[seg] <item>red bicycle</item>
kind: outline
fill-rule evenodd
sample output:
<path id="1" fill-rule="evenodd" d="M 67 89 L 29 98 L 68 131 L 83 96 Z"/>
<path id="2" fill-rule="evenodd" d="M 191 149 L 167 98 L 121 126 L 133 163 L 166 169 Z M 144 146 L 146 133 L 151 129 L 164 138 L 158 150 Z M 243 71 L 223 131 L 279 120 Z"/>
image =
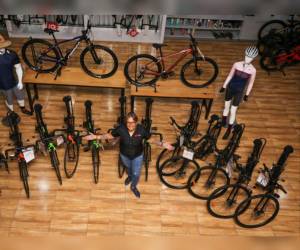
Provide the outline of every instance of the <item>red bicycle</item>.
<path id="1" fill-rule="evenodd" d="M 204 56 L 198 46 L 197 42 L 190 33 L 190 47 L 174 53 L 163 56 L 162 50 L 163 44 L 153 44 L 153 46 L 159 53 L 158 58 L 148 54 L 139 54 L 132 57 L 126 62 L 124 69 L 124 73 L 128 81 L 132 84 L 138 87 L 147 86 L 152 86 L 156 89 L 156 83 L 160 77 L 166 79 L 170 76 L 174 75 L 174 69 L 180 61 L 182 61 L 186 56 L 190 55 L 193 57 L 183 65 L 181 69 L 180 76 L 181 80 L 186 86 L 194 88 L 202 88 L 207 86 L 215 80 L 218 74 L 218 67 L 215 61 L 208 57 Z M 166 59 L 179 56 L 167 69 L 165 63 Z"/>
<path id="2" fill-rule="evenodd" d="M 291 49 L 282 48 L 275 51 L 270 55 L 262 56 L 260 60 L 260 64 L 262 68 L 268 71 L 273 71 L 278 70 L 282 71 L 285 76 L 285 74 L 282 70 L 287 66 L 293 65 L 299 63 L 300 61 L 300 45 L 298 45 Z"/>

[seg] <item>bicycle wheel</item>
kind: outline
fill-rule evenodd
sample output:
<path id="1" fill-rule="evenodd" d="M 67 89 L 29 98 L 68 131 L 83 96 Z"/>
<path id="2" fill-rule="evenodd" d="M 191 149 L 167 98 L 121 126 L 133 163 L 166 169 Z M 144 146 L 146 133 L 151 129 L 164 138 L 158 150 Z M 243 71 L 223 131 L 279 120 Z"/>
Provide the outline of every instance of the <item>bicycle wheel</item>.
<path id="1" fill-rule="evenodd" d="M 118 174 L 119 178 L 122 178 L 126 170 L 126 168 L 121 159 L 120 155 L 119 154 L 118 165 Z"/>
<path id="2" fill-rule="evenodd" d="M 196 63 L 194 59 L 190 60 L 182 66 L 180 77 L 181 77 L 181 81 L 187 86 L 193 88 L 202 88 L 207 86 L 211 84 L 216 78 L 218 74 L 218 67 L 216 63 L 213 59 L 207 57 L 206 56 L 204 61 L 202 57 L 196 57 Z"/>
<path id="3" fill-rule="evenodd" d="M 258 34 L 258 39 L 260 40 L 267 35 L 271 33 L 282 33 L 283 31 L 286 27 L 287 26 L 286 23 L 280 20 L 274 20 L 267 22 L 259 29 Z"/>
<path id="4" fill-rule="evenodd" d="M 284 49 L 279 49 L 279 50 L 272 52 L 274 53 L 270 56 L 263 56 L 260 58 L 260 62 L 261 68 L 267 71 L 274 71 L 279 70 L 286 66 L 286 62 L 282 62 L 276 58 L 286 55 L 289 53 L 288 50 Z"/>
<path id="5" fill-rule="evenodd" d="M 178 145 L 177 143 L 173 143 L 175 144 L 171 144 L 175 147 L 175 149 L 171 151 L 166 149 L 163 149 L 159 155 L 156 162 L 156 167 L 157 173 L 159 172 L 159 168 L 160 168 L 162 163 L 166 161 L 168 159 L 175 157 L 180 157 L 178 156 L 182 155 L 182 150 Z"/>
<path id="6" fill-rule="evenodd" d="M 261 227 L 269 223 L 274 220 L 278 213 L 280 207 L 279 202 L 273 195 L 269 194 L 260 194 L 258 195 L 252 196 L 240 203 L 236 209 L 234 217 L 235 222 L 240 226 L 246 228 L 254 228 Z"/>
<path id="7" fill-rule="evenodd" d="M 62 185 L 62 178 L 60 172 L 59 165 L 59 161 L 58 159 L 56 150 L 52 150 L 49 152 L 52 166 L 54 169 L 58 180 L 60 185 Z"/>
<path id="8" fill-rule="evenodd" d="M 144 157 L 145 173 L 145 181 L 149 180 L 148 179 L 148 173 L 149 165 L 151 158 L 151 147 L 149 143 L 147 142 L 146 141 L 144 148 L 144 154 L 143 158 Z"/>
<path id="9" fill-rule="evenodd" d="M 208 211 L 212 216 L 225 219 L 234 217 L 237 206 L 243 201 L 247 199 L 251 196 L 251 192 L 245 187 L 243 185 L 237 184 L 229 184 L 231 185 L 226 185 L 216 189 L 212 192 L 208 198 L 207 203 L 207 207 Z"/>
<path id="10" fill-rule="evenodd" d="M 267 35 L 260 40 L 258 41 L 257 46 L 260 55 L 265 56 L 272 54 L 274 50 L 276 50 L 284 46 L 284 36 L 280 34 L 275 33 L 273 34 L 274 33 Z"/>
<path id="11" fill-rule="evenodd" d="M 49 42 L 45 40 L 39 39 L 31 39 L 24 43 L 24 44 L 22 48 L 22 57 L 25 63 L 33 70 L 42 73 L 47 73 L 55 71 L 58 66 L 59 57 L 59 53 L 57 49 Z"/>
<path id="12" fill-rule="evenodd" d="M 23 184 L 27 198 L 30 198 L 30 192 L 29 188 L 28 179 L 29 175 L 28 174 L 27 163 L 23 160 L 19 162 L 20 173 Z"/>
<path id="13" fill-rule="evenodd" d="M 99 168 L 101 163 L 100 156 L 100 152 L 99 148 L 97 148 L 94 146 L 92 146 L 92 156 L 93 172 L 94 180 L 95 184 L 97 184 L 99 179 Z"/>
<path id="14" fill-rule="evenodd" d="M 173 157 L 175 158 L 168 159 L 163 163 L 159 169 L 159 175 L 161 182 L 165 184 L 167 187 L 175 189 L 183 189 L 187 188 L 188 184 L 188 180 L 191 174 L 196 171 L 200 169 L 200 167 L 197 162 L 193 160 L 189 160 L 182 157 Z"/>
<path id="15" fill-rule="evenodd" d="M 65 146 L 64 161 L 64 170 L 67 178 L 71 178 L 75 173 L 78 165 L 79 157 L 79 146 L 77 143 L 73 143 L 69 141 L 68 140 Z"/>
<path id="16" fill-rule="evenodd" d="M 124 67 L 124 73 L 126 78 L 129 82 L 130 83 L 137 86 L 146 86 L 155 84 L 155 83 L 159 78 L 162 71 L 162 67 L 157 58 L 147 54 L 140 54 L 132 57 L 127 61 Z"/>
<path id="17" fill-rule="evenodd" d="M 107 47 L 99 45 L 93 45 L 86 47 L 82 52 L 80 56 L 80 63 L 83 70 L 89 75 L 96 78 L 107 78 L 113 75 L 116 71 L 118 67 L 118 60 L 114 52 Z"/>
<path id="18" fill-rule="evenodd" d="M 212 191 L 217 188 L 225 185 L 229 185 L 230 181 L 230 180 L 227 174 L 224 169 L 220 168 L 217 168 L 213 166 L 207 166 L 200 168 L 198 171 L 193 173 L 190 177 L 188 181 L 188 192 L 194 197 L 198 199 L 200 199 L 207 200 L 209 197 Z M 223 193 L 219 193 L 220 196 Z M 225 189 L 224 192 L 226 191 Z"/>

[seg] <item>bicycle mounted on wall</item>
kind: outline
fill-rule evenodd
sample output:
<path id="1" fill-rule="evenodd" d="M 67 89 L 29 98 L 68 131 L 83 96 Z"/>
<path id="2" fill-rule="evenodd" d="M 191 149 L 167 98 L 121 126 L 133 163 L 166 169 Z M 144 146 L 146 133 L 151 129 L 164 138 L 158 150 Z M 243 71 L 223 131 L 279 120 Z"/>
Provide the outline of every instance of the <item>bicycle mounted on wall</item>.
<path id="1" fill-rule="evenodd" d="M 48 22 L 48 26 L 44 31 L 53 37 L 54 42 L 53 44 L 43 39 L 28 38 L 30 39 L 26 42 L 25 42 L 22 48 L 22 56 L 25 63 L 33 70 L 37 72 L 36 77 L 41 73 L 54 73 L 56 78 L 61 75 L 62 68 L 67 65 L 69 59 L 76 50 L 81 42 L 85 40 L 86 48 L 80 53 L 80 63 L 83 70 L 89 75 L 96 78 L 107 78 L 113 75 L 116 71 L 118 67 L 118 59 L 112 50 L 104 46 L 94 44 L 90 39 L 89 35 L 91 31 L 91 25 L 89 21 L 86 29 L 82 31 L 82 35 L 67 40 L 57 41 L 54 33 L 58 31 L 58 25 L 55 23 Z M 65 43 L 72 42 L 70 41 L 75 41 L 75 43 L 71 49 L 67 49 L 64 55 L 60 46 Z"/>
<path id="2" fill-rule="evenodd" d="M 211 84 L 216 78 L 218 74 L 218 66 L 214 60 L 204 55 L 199 48 L 198 43 L 190 33 L 190 47 L 174 53 L 163 56 L 162 47 L 167 45 L 159 44 L 153 44 L 153 47 L 159 52 L 159 56 L 155 57 L 148 54 L 139 54 L 132 57 L 127 61 L 124 67 L 124 73 L 126 78 L 129 82 L 137 87 L 144 87 L 148 86 L 153 87 L 156 93 L 156 82 L 161 78 L 166 79 L 170 76 L 175 75 L 173 70 L 187 55 L 192 55 L 192 59 L 188 61 L 182 66 L 180 76 L 182 83 L 189 87 L 196 88 L 202 88 Z M 173 64 L 166 68 L 165 63 L 165 59 L 171 58 L 178 55 L 179 57 Z"/>

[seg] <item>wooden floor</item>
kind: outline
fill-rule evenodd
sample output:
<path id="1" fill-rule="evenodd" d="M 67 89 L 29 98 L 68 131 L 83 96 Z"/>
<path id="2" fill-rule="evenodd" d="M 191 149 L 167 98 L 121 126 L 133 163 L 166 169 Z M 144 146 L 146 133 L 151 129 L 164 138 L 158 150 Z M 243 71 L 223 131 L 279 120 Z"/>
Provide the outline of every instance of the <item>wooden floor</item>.
<path id="1" fill-rule="evenodd" d="M 63 186 L 59 185 L 50 164 L 50 159 L 41 155 L 30 165 L 30 179 L 31 199 L 26 198 L 19 176 L 16 162 L 10 162 L 10 174 L 0 168 L 0 235 L 61 235 L 86 236 L 109 235 L 154 235 L 159 236 L 238 235 L 275 236 L 299 235 L 300 191 L 300 71 L 298 66 L 287 69 L 285 78 L 281 73 L 276 72 L 270 75 L 260 69 L 256 59 L 257 77 L 248 102 L 241 104 L 237 117 L 238 121 L 246 124 L 246 129 L 238 151 L 244 163 L 251 149 L 253 138 L 265 137 L 268 141 L 260 162 L 269 165 L 276 161 L 285 145 L 290 143 L 296 149 L 289 159 L 284 175 L 285 181 L 284 186 L 289 193 L 280 197 L 281 210 L 275 221 L 261 229 L 243 229 L 236 226 L 232 220 L 219 220 L 210 216 L 206 210 L 205 202 L 194 199 L 184 190 L 171 190 L 161 184 L 155 170 L 155 161 L 160 150 L 153 145 L 153 159 L 151 164 L 149 180 L 145 183 L 143 173 L 139 186 L 141 193 L 141 199 L 136 199 L 128 188 L 124 186 L 124 179 L 117 178 L 117 149 L 108 149 L 101 153 L 102 161 L 99 184 L 95 185 L 92 180 L 91 153 L 81 151 L 79 168 L 73 179 L 63 178 Z M 100 90 L 76 87 L 57 87 L 45 86 L 40 89 L 40 103 L 44 105 L 46 121 L 50 130 L 62 127 L 64 114 L 63 95 L 70 94 L 75 100 L 76 123 L 80 129 L 84 115 L 84 101 L 90 98 L 93 102 L 95 125 L 105 131 L 115 123 L 119 106 L 118 99 L 119 91 L 106 89 Z M 215 83 L 219 88 L 227 75 L 233 62 L 243 59 L 243 50 L 249 44 L 245 42 L 201 42 L 201 47 L 206 54 L 215 59 L 220 67 L 220 73 Z M 190 108 L 189 100 L 167 99 L 156 98 L 153 105 L 153 122 L 170 142 L 174 139 L 173 131 L 168 123 L 168 118 L 171 114 L 180 122 L 184 122 Z M 34 129 L 35 121 L 34 117 L 27 117 L 21 114 L 22 120 L 20 126 L 23 136 L 24 142 L 34 142 L 37 138 Z M 212 113 L 221 114 L 225 97 L 220 93 L 212 106 Z M 5 148 L 10 142 L 8 136 L 8 128 L 0 125 L 0 144 Z M 143 98 L 136 100 L 136 110 L 140 118 L 144 112 Z M 204 132 L 207 123 L 202 113 L 199 131 Z M 169 42 L 169 47 L 179 47 L 186 42 Z M 4 101 L 1 96 L 2 107 L 0 113 L 2 118 L 5 114 Z M 59 153 L 62 160 L 63 149 L 59 149 Z"/>

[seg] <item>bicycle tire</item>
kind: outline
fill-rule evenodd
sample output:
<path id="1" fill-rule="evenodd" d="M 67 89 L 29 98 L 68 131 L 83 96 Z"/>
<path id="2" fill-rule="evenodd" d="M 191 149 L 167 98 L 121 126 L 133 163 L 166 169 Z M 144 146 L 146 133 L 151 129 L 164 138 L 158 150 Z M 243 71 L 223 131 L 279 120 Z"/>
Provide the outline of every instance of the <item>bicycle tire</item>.
<path id="1" fill-rule="evenodd" d="M 212 185 L 208 184 L 210 186 L 206 187 L 208 179 L 203 183 L 206 185 L 202 185 L 202 181 L 200 184 L 199 180 L 204 180 L 204 176 L 200 176 L 207 171 L 216 171 L 215 176 L 218 176 L 218 174 L 225 179 L 224 183 L 218 186 L 230 185 L 230 180 L 225 170 L 221 168 L 217 168 L 213 166 L 205 166 L 200 168 L 197 172 L 195 171 L 190 177 L 188 181 L 188 185 L 187 188 L 189 193 L 194 197 L 198 199 L 205 200 L 207 200 L 212 191 Z M 201 187 L 200 190 L 204 189 L 205 188 L 209 193 L 210 194 L 205 194 L 198 192 L 197 192 L 193 189 L 198 186 L 197 185 Z M 214 181 L 215 177 L 211 180 Z M 208 177 L 210 177 L 211 173 L 210 173 Z M 223 193 L 219 193 L 220 196 Z M 206 189 L 209 188 L 210 190 Z"/>
<path id="2" fill-rule="evenodd" d="M 145 181 L 149 180 L 148 179 L 148 175 L 149 165 L 151 159 L 150 158 L 151 152 L 151 148 L 148 142 L 146 142 L 144 150 L 144 154 L 143 158 L 144 157 L 145 173 Z"/>
<path id="3" fill-rule="evenodd" d="M 30 198 L 30 191 L 29 187 L 28 180 L 29 175 L 28 174 L 27 164 L 23 159 L 19 164 L 20 172 L 21 176 L 20 176 L 22 180 L 25 191 L 27 198 Z"/>
<path id="4" fill-rule="evenodd" d="M 264 226 L 274 220 L 277 215 L 279 211 L 280 207 L 279 201 L 271 194 L 257 194 L 259 195 L 254 195 L 240 203 L 236 210 L 234 217 L 234 220 L 236 224 L 242 227 L 247 228 L 256 228 Z M 248 224 L 244 222 L 242 222 L 240 217 L 244 215 L 251 205 L 252 201 L 256 199 L 269 199 L 268 202 L 270 199 L 274 202 L 275 206 L 275 207 L 274 211 L 271 216 L 264 221 L 260 223 L 252 224 Z"/>
<path id="5" fill-rule="evenodd" d="M 241 202 L 247 199 L 251 196 L 251 192 L 244 186 L 239 184 L 229 184 L 231 185 L 226 185 L 218 188 L 213 191 L 208 198 L 206 203 L 208 212 L 213 216 L 217 218 L 227 219 L 229 218 L 233 218 L 235 214 L 236 208 L 237 207 L 233 207 L 236 203 L 237 205 L 240 203 L 235 200 L 231 200 L 225 199 L 225 204 L 220 204 L 229 209 L 229 208 L 234 210 L 230 213 L 225 214 L 219 211 L 216 211 L 213 207 L 213 203 L 220 203 L 219 199 L 224 199 L 228 192 L 230 196 L 232 194 L 231 192 L 236 192 L 236 195 L 239 195 L 239 191 L 243 191 L 246 196 L 246 197 L 242 196 L 241 199 L 242 198 Z M 229 190 L 230 188 L 234 189 L 230 191 Z"/>
<path id="6" fill-rule="evenodd" d="M 138 54 L 140 55 L 136 55 L 130 58 L 129 59 L 126 63 L 124 67 L 124 73 L 126 78 L 129 83 L 139 87 L 144 86 L 150 86 L 155 84 L 160 77 L 160 75 L 154 76 L 154 78 L 153 79 L 148 81 L 148 82 L 143 83 L 136 79 L 132 79 L 130 75 L 129 74 L 129 70 L 130 64 L 134 62 L 134 61 L 142 58 L 147 59 L 153 61 L 150 63 L 154 63 L 157 67 L 157 73 L 161 74 L 162 70 L 162 66 L 161 65 L 158 61 L 158 59 L 150 55 L 146 54 Z M 156 73 L 156 68 L 155 71 Z M 152 71 L 154 71 L 153 69 Z"/>
<path id="7" fill-rule="evenodd" d="M 94 146 L 93 145 L 91 150 L 92 152 L 92 156 L 93 172 L 94 180 L 95 184 L 97 184 L 99 180 L 99 170 L 101 162 L 100 157 L 100 152 L 99 148 L 97 148 Z"/>
<path id="8" fill-rule="evenodd" d="M 217 63 L 212 59 L 207 57 L 206 56 L 204 61 L 202 57 L 196 57 L 197 64 L 199 62 L 205 62 L 209 63 L 205 65 L 211 65 L 213 68 L 213 72 L 211 77 L 206 80 L 204 80 L 204 82 L 200 84 L 196 84 L 192 83 L 189 79 L 188 81 L 187 78 L 185 75 L 186 71 L 190 66 L 192 64 L 194 64 L 194 59 L 192 59 L 185 63 L 182 67 L 180 75 L 181 81 L 187 86 L 193 88 L 203 88 L 208 86 L 212 83 L 214 82 L 217 77 L 219 71 L 218 68 Z M 200 68 L 200 70 L 203 70 L 203 68 Z M 195 72 L 195 68 L 193 71 Z"/>
<path id="9" fill-rule="evenodd" d="M 171 145 L 175 147 L 175 149 L 170 151 L 171 150 L 164 149 L 161 151 L 157 159 L 156 164 L 156 169 L 157 173 L 159 172 L 159 168 L 160 168 L 162 162 L 163 162 L 167 159 L 168 159 L 179 156 L 179 153 L 180 149 L 178 143 L 174 143 Z"/>
<path id="10" fill-rule="evenodd" d="M 49 152 L 52 166 L 54 168 L 59 184 L 62 185 L 62 178 L 60 172 L 59 165 L 59 161 L 58 159 L 56 150 L 52 150 Z"/>
<path id="11" fill-rule="evenodd" d="M 83 70 L 89 75 L 96 78 L 107 78 L 112 76 L 117 71 L 118 67 L 118 61 L 117 57 L 113 51 L 107 47 L 100 45 L 92 45 L 85 48 L 80 55 L 80 63 Z M 108 61 L 112 61 L 112 65 L 113 64 L 112 68 L 109 72 L 102 74 L 93 72 L 86 64 L 87 59 L 86 58 L 88 52 L 91 52 L 93 58 L 93 56 L 92 49 L 100 51 L 105 51 L 110 56 L 109 60 L 105 60 L 104 62 Z"/>
<path id="12" fill-rule="evenodd" d="M 287 27 L 287 25 L 284 21 L 278 20 L 272 20 L 268 22 L 267 22 L 263 25 L 261 27 L 258 32 L 258 40 L 260 40 L 266 35 L 262 33 L 264 32 L 262 31 L 266 30 L 266 26 L 267 28 L 269 25 L 269 27 L 274 24 L 276 24 L 280 26 L 278 27 L 282 26 L 280 27 L 283 28 Z"/>
<path id="13" fill-rule="evenodd" d="M 73 143 L 69 141 L 67 141 L 67 142 L 65 145 L 64 162 L 64 170 L 67 178 L 72 178 L 75 173 L 77 169 L 79 158 L 79 146 L 77 142 Z M 74 153 L 75 157 L 75 161 L 73 160 L 74 161 L 70 163 L 70 161 L 68 158 L 69 153 L 68 151 L 72 145 L 72 148 L 74 145 L 74 149 L 72 149 Z M 74 162 L 74 165 L 70 168 L 67 166 L 72 163 Z"/>
<path id="14" fill-rule="evenodd" d="M 187 167 L 184 167 L 185 164 L 189 164 L 190 168 L 189 172 L 192 173 L 200 169 L 200 167 L 198 163 L 194 160 L 189 160 L 182 157 L 176 157 L 178 158 L 173 157 L 175 158 L 168 159 L 163 163 L 159 169 L 159 177 L 162 183 L 168 187 L 174 189 L 184 189 L 188 187 L 188 183 L 189 175 L 186 179 L 185 177 L 186 180 L 180 180 L 179 184 L 177 181 L 178 180 L 174 180 L 178 183 L 172 183 L 166 178 L 169 177 L 173 177 L 171 178 L 177 179 L 176 174 L 180 174 L 181 169 L 182 170 L 186 170 Z M 171 173 L 168 173 L 164 171 L 169 165 L 169 164 L 176 163 L 176 164 L 179 162 L 179 167 L 175 168 Z M 179 161 L 180 161 L 183 160 L 182 165 Z M 187 176 L 185 171 L 183 175 Z M 180 175 L 178 179 L 182 177 Z"/>
<path id="15" fill-rule="evenodd" d="M 283 35 L 281 34 L 273 33 L 275 34 L 271 34 L 264 37 L 260 40 L 259 39 L 256 46 L 258 47 L 259 55 L 264 56 L 266 56 L 272 54 L 273 51 L 284 46 L 284 41 L 285 39 Z"/>
<path id="16" fill-rule="evenodd" d="M 31 39 L 24 43 L 24 44 L 22 47 L 22 57 L 26 65 L 31 69 L 38 72 L 43 73 L 47 73 L 54 72 L 57 68 L 59 64 L 58 65 L 59 57 L 60 59 L 59 53 L 56 47 L 53 47 L 53 44 L 45 40 L 41 39 Z M 56 63 L 53 62 L 54 65 L 44 69 L 39 68 L 38 66 L 31 63 L 30 59 L 27 54 L 28 53 L 28 49 L 32 49 L 32 46 L 35 44 L 39 44 L 47 46 L 47 48 L 51 48 L 50 51 L 55 54 L 53 60 L 56 59 Z M 46 64 L 46 61 L 44 60 L 43 66 L 47 65 Z"/>
<path id="17" fill-rule="evenodd" d="M 121 159 L 121 157 L 119 154 L 118 163 L 118 174 L 119 178 L 122 178 L 126 170 L 126 168 Z"/>

